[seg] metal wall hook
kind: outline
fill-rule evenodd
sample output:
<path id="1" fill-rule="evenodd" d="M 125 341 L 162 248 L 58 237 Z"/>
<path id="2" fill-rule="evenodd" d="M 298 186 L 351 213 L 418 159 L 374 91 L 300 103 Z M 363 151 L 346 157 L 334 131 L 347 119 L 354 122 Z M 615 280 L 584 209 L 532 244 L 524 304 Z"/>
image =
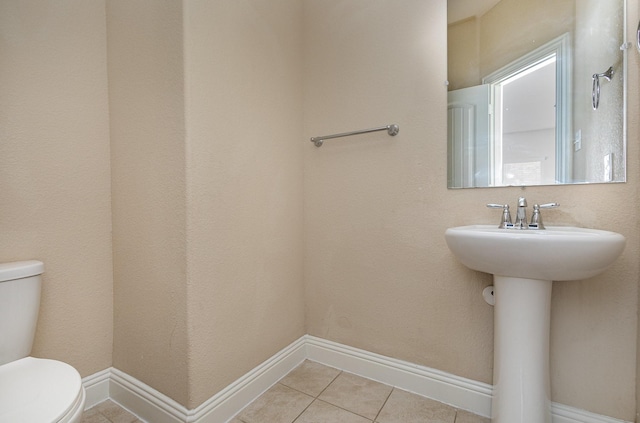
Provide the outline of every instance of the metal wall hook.
<path id="1" fill-rule="evenodd" d="M 600 96 L 600 78 L 604 78 L 608 81 L 611 81 L 612 77 L 613 77 L 614 73 L 613 67 L 611 66 L 603 73 L 599 73 L 593 74 L 592 79 L 592 104 L 593 110 L 597 110 L 599 106 Z"/>
<path id="2" fill-rule="evenodd" d="M 639 21 L 638 27 L 636 33 L 636 46 L 639 52 L 640 52 L 640 23 Z"/>
<path id="3" fill-rule="evenodd" d="M 613 67 L 611 66 L 603 73 L 598 74 L 594 74 L 594 77 L 599 77 L 597 78 L 603 77 L 607 79 L 609 81 L 611 81 L 612 77 L 613 77 L 614 73 Z"/>

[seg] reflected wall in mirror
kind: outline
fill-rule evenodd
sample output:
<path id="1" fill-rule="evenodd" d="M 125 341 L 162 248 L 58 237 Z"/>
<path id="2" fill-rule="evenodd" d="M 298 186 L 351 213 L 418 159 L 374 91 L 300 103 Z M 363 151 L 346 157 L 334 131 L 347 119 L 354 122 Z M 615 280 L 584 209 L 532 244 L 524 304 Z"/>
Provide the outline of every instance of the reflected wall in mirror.
<path id="1" fill-rule="evenodd" d="M 625 89 L 627 43 L 624 38 L 625 0 L 448 0 L 448 187 L 455 188 L 501 186 L 520 186 L 583 183 L 624 182 L 626 177 Z M 606 73 L 611 67 L 614 75 Z"/>

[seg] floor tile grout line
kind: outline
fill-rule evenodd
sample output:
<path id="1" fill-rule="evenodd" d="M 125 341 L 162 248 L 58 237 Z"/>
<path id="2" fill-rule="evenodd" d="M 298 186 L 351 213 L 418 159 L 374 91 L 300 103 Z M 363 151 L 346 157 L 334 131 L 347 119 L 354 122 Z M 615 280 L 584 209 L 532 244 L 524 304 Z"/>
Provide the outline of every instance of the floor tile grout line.
<path id="1" fill-rule="evenodd" d="M 335 381 L 342 372 L 343 371 L 339 371 L 339 372 L 320 392 L 317 396 L 313 397 L 313 401 L 290 423 L 295 423 L 315 401 L 323 401 L 318 398 L 334 381 Z M 288 387 L 290 388 L 310 396 L 312 396 L 304 392 L 297 390 L 299 389 Z M 282 383 L 280 383 L 284 386 L 288 386 Z M 328 404 L 330 404 L 325 401 L 322 402 L 324 402 Z M 283 376 L 283 378 L 281 380 L 285 378 Z M 344 410 L 347 411 L 349 410 Z"/>
<path id="2" fill-rule="evenodd" d="M 329 386 L 335 382 L 336 380 L 343 372 L 341 369 L 338 374 L 326 385 L 324 389 L 322 389 L 320 393 L 315 397 L 317 399 L 327 390 Z"/>
<path id="3" fill-rule="evenodd" d="M 298 392 L 306 395 L 315 399 L 319 399 L 319 397 L 335 380 L 339 375 L 339 374 L 331 380 L 332 381 L 328 383 L 326 387 L 322 389 L 320 393 L 318 395 L 314 396 L 297 388 L 290 386 L 286 384 L 281 381 L 282 379 L 276 383 L 284 386 L 290 389 L 294 390 Z"/>
<path id="4" fill-rule="evenodd" d="M 337 369 L 339 372 L 316 396 L 310 395 L 308 393 L 294 387 L 288 385 L 282 382 L 288 374 L 279 379 L 274 385 L 280 385 L 305 395 L 313 399 L 294 419 L 293 419 L 291 423 L 295 423 L 308 408 L 317 400 L 319 400 L 318 398 L 337 378 L 344 371 Z M 240 411 L 236 416 L 237 419 L 244 423 L 247 423 L 239 417 Z M 326 403 L 331 404 L 324 401 L 322 401 Z M 250 405 L 248 403 L 247 407 Z"/>
<path id="5" fill-rule="evenodd" d="M 324 391 L 325 391 L 337 380 L 340 375 L 344 374 L 348 374 L 360 377 L 366 379 L 353 373 L 346 372 L 341 370 L 339 372 L 327 386 L 320 392 L 316 398 L 316 400 L 321 401 L 332 406 L 352 414 L 363 418 L 370 422 L 374 423 L 376 418 L 372 419 L 368 417 L 358 413 L 352 410 L 347 409 L 343 407 L 322 399 L 320 397 Z M 395 388 L 391 385 L 392 390 Z M 374 381 L 372 379 L 368 379 L 368 380 Z M 382 408 L 377 412 L 379 413 Z M 379 383 L 381 382 L 373 381 L 375 382 Z"/>
<path id="6" fill-rule="evenodd" d="M 349 413 L 363 418 L 372 423 L 376 422 L 375 421 L 375 417 L 373 420 L 368 417 L 364 416 L 353 411 L 337 405 L 322 399 L 320 397 L 339 376 L 345 372 L 341 370 L 337 369 L 339 371 L 337 375 L 319 392 L 317 396 L 313 397 L 314 399 L 291 423 L 295 423 L 302 415 L 315 401 L 319 401 Z M 295 388 L 289 386 L 279 381 L 280 384 L 301 393 L 312 397 L 312 396 L 305 392 L 299 390 Z M 281 380 L 285 378 L 283 377 Z"/>
<path id="7" fill-rule="evenodd" d="M 378 412 L 373 420 L 375 422 L 377 421 L 379 417 L 381 412 L 388 401 L 391 395 L 396 388 L 395 386 L 392 386 L 392 388 L 382 405 L 378 411 Z"/>
<path id="8" fill-rule="evenodd" d="M 335 381 L 339 375 L 343 373 L 340 371 L 321 391 L 318 395 L 315 396 L 303 391 L 299 389 L 288 385 L 282 382 L 282 380 L 284 380 L 287 375 L 286 375 L 276 382 L 276 384 L 279 384 L 311 397 L 315 399 L 319 399 L 319 396 Z"/>
<path id="9" fill-rule="evenodd" d="M 291 423 L 295 423 L 304 413 L 304 412 L 318 399 L 314 398 L 309 405 L 308 405 L 295 417 Z"/>
<path id="10" fill-rule="evenodd" d="M 370 418 L 357 413 L 357 412 L 345 408 L 331 403 L 327 401 L 317 398 L 316 400 L 327 404 L 331 406 L 347 412 L 354 415 L 361 417 L 372 423 L 375 421 L 371 419 Z"/>

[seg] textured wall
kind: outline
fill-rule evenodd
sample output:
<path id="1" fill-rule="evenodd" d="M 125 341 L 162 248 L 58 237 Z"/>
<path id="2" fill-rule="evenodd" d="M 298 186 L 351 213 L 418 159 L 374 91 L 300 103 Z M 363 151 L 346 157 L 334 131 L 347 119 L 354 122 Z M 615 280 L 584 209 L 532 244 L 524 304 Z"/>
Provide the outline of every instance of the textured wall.
<path id="1" fill-rule="evenodd" d="M 115 289 L 115 331 L 114 366 L 144 381 L 189 408 L 193 408 L 304 334 L 302 267 L 302 166 L 301 5 L 296 0 L 225 2 L 195 1 L 133 2 L 113 0 L 108 5 L 110 101 L 112 142 Z"/>
<path id="2" fill-rule="evenodd" d="M 0 203 L 0 262 L 33 259 L 42 260 L 45 266 L 39 321 L 32 355 L 66 361 L 74 366 L 85 376 L 111 366 L 112 324 L 112 281 L 109 156 L 109 136 L 107 98 L 105 15 L 103 1 L 42 1 L 9 0 L 0 2 L 0 188 L 3 197 Z"/>
<path id="3" fill-rule="evenodd" d="M 532 202 L 559 201 L 562 208 L 547 212 L 546 223 L 617 230 L 628 238 L 624 254 L 604 275 L 585 281 L 555 283 L 553 296 L 551 340 L 552 400 L 629 421 L 635 418 L 635 387 L 639 226 L 631 210 L 638 202 L 637 102 L 630 102 L 629 169 L 627 184 L 460 190 L 446 190 L 446 2 L 406 1 L 403 8 L 388 0 L 336 0 L 305 2 L 305 137 L 398 122 L 401 134 L 391 139 L 384 133 L 327 141 L 321 149 L 305 146 L 305 270 L 307 325 L 310 334 L 482 381 L 492 383 L 492 309 L 482 300 L 481 289 L 492 282 L 489 275 L 467 270 L 449 252 L 443 239 L 446 227 L 468 224 L 497 222 L 500 216 L 484 207 L 487 202 L 512 203 L 523 194 Z M 636 79 L 637 62 L 634 54 L 630 74 Z M 637 85 L 631 85 L 630 93 L 637 93 Z"/>
<path id="4" fill-rule="evenodd" d="M 114 342 L 113 365 L 184 404 L 187 400 L 186 212 L 185 161 L 184 87 L 181 2 L 150 0 L 144 1 L 110 0 L 107 4 L 109 77 L 113 203 L 114 307 Z"/>
<path id="5" fill-rule="evenodd" d="M 604 181 L 604 156 L 615 151 L 622 151 L 621 145 L 624 115 L 618 112 L 617 105 L 622 103 L 623 87 L 623 53 L 619 48 L 622 42 L 624 8 L 622 0 L 584 0 L 576 3 L 576 22 L 574 52 L 574 93 L 573 132 L 581 130 L 582 138 L 582 149 L 574 154 L 574 180 Z M 614 68 L 614 74 L 611 81 L 601 78 L 601 90 L 599 107 L 597 111 L 592 110 L 592 74 L 605 72 L 610 66 Z M 621 180 L 624 173 L 625 158 L 615 152 L 613 159 L 614 180 Z"/>
<path id="6" fill-rule="evenodd" d="M 479 53 L 480 46 L 479 27 L 480 19 L 473 17 L 449 24 L 447 32 L 447 76 L 449 84 L 448 88 L 450 91 L 481 84 L 482 79 L 480 74 Z"/>
<path id="7" fill-rule="evenodd" d="M 167 1 L 108 1 L 106 29 L 104 2 L 8 0 L 0 3 L 0 114 L 1 261 L 38 258 L 47 264 L 35 355 L 66 360 L 87 376 L 111 365 L 113 315 L 113 364 L 192 408 L 304 333 L 304 307 L 308 333 L 490 383 L 492 362 L 492 309 L 481 299 L 481 289 L 490 283 L 490 276 L 464 269 L 447 250 L 442 233 L 448 226 L 494 222 L 499 217 L 483 207 L 486 202 L 510 202 L 523 193 L 534 202 L 559 201 L 562 209 L 547 212 L 546 222 L 616 230 L 628 237 L 627 249 L 613 267 L 599 278 L 554 284 L 551 347 L 553 401 L 632 421 L 635 415 L 639 224 L 634 212 L 638 201 L 638 55 L 630 54 L 628 184 L 461 190 L 446 190 L 446 2 L 407 0 L 405 9 L 388 0 L 345 0 L 185 2 Z M 374 126 L 398 122 L 402 132 L 393 139 L 382 133 L 329 141 L 319 150 L 306 140 L 311 136 Z M 111 194 L 113 198 L 114 309 L 112 315 Z M 110 109 L 107 105 L 106 32 L 108 36 Z M 630 35 L 638 18 L 636 2 L 631 2 Z M 110 186 L 109 117 L 113 192 Z M 301 202 L 303 173 L 305 186 L 303 215 Z"/>
<path id="8" fill-rule="evenodd" d="M 538 1 L 522 0 L 503 0 L 481 17 L 480 33 L 480 76 L 485 76 L 518 58 L 537 47 L 541 46 L 564 33 L 574 31 L 574 12 L 576 0 L 542 0 Z"/>
<path id="9" fill-rule="evenodd" d="M 449 91 L 481 84 L 482 78 L 497 70 L 529 52 L 566 32 L 574 33 L 575 0 L 549 0 L 541 1 L 519 0 L 502 0 L 494 7 L 481 16 L 451 23 L 448 27 L 448 69 Z M 549 12 L 552 8 L 554 12 L 551 19 Z M 621 0 L 608 0 L 619 3 Z"/>
<path id="10" fill-rule="evenodd" d="M 196 406 L 304 334 L 302 206 L 302 42 L 301 38 L 302 6 L 298 0 L 231 0 L 223 1 L 191 0 L 185 6 L 185 35 L 187 119 L 188 231 L 190 372 L 190 407 Z"/>
<path id="11" fill-rule="evenodd" d="M 309 143 L 305 148 L 305 219 L 306 241 L 305 267 L 307 326 L 310 334 L 487 382 L 491 382 L 492 336 L 492 311 L 478 294 L 489 281 L 488 275 L 467 272 L 452 259 L 444 242 L 444 228 L 479 217 L 458 206 L 459 191 L 446 190 L 446 2 L 408 1 L 402 9 L 389 0 L 338 0 L 329 2 L 307 1 L 305 12 L 306 43 L 305 78 L 305 137 L 393 123 L 400 124 L 400 133 L 392 139 L 385 132 L 327 141 L 320 150 Z M 483 212 L 482 200 L 473 208 Z"/>

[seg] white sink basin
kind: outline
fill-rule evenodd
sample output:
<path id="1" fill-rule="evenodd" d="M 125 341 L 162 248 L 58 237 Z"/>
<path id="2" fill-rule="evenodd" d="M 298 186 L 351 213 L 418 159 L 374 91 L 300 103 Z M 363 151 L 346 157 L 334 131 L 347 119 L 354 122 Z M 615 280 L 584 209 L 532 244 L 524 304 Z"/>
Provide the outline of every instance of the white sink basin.
<path id="1" fill-rule="evenodd" d="M 570 227 L 548 227 L 543 230 L 530 230 L 500 229 L 493 225 L 473 225 L 446 229 L 445 236 L 449 248 L 464 265 L 472 269 L 501 276 L 543 280 L 579 280 L 592 277 L 600 273 L 613 263 L 622 252 L 625 245 L 625 238 L 620 234 L 608 231 Z"/>
<path id="2" fill-rule="evenodd" d="M 622 235 L 607 231 L 568 227 L 548 227 L 544 230 L 500 229 L 490 224 L 449 228 L 444 235 L 449 248 L 464 265 L 472 269 L 493 274 L 495 307 L 494 312 L 494 357 L 492 407 L 492 423 L 552 423 L 549 368 L 549 342 L 552 281 L 575 280 L 593 277 L 611 265 L 624 249 L 625 239 Z"/>

